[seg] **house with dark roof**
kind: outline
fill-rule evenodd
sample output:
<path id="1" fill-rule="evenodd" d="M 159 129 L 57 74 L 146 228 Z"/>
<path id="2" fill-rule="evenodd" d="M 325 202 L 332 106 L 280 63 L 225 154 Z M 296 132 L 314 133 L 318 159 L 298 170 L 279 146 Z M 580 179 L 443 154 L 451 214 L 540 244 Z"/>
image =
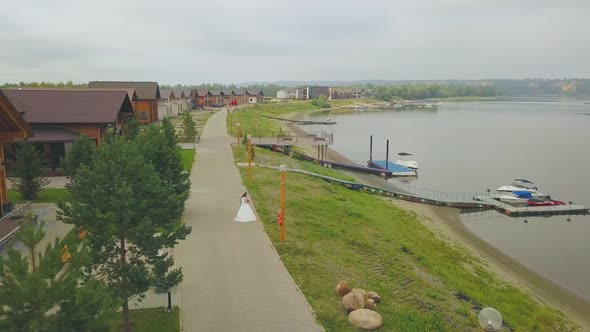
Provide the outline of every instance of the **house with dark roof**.
<path id="1" fill-rule="evenodd" d="M 7 209 L 9 200 L 7 195 L 6 174 L 4 146 L 13 143 L 17 140 L 21 139 L 25 139 L 33 135 L 33 130 L 25 121 L 9 99 L 1 89 L 0 92 L 0 217 L 2 217 Z M 7 235 L 9 230 L 0 225 L 0 241 Z"/>
<path id="2" fill-rule="evenodd" d="M 223 96 L 222 91 L 216 90 L 210 90 L 209 93 L 209 102 L 208 106 L 215 107 L 219 107 L 223 106 Z"/>
<path id="3" fill-rule="evenodd" d="M 256 90 L 246 90 L 244 93 L 244 102 L 250 103 L 251 104 L 258 103 L 262 103 L 264 94 L 263 95 L 262 91 Z"/>
<path id="4" fill-rule="evenodd" d="M 65 156 L 70 149 L 73 142 L 82 133 L 89 137 L 100 145 L 108 129 L 117 133 L 122 133 L 129 118 L 133 117 L 133 108 L 127 90 L 91 89 L 4 89 L 3 92 L 26 123 L 32 128 L 33 134 L 29 140 L 39 145 L 42 149 L 44 156 L 54 162 Z"/>
<path id="5" fill-rule="evenodd" d="M 174 115 L 178 115 L 178 109 L 177 96 L 173 90 L 167 89 L 160 89 L 160 95 L 161 97 L 158 103 L 158 120 L 162 120 L 166 117 Z"/>
<path id="6" fill-rule="evenodd" d="M 188 111 L 190 111 L 190 105 L 189 94 L 186 94 L 185 90 L 181 89 L 175 89 L 173 90 L 177 98 L 177 102 L 178 114 Z"/>
<path id="7" fill-rule="evenodd" d="M 191 99 L 191 90 L 189 89 L 183 89 L 184 99 L 184 104 L 182 108 L 181 112 L 185 112 L 190 111 L 193 109 Z"/>
<path id="8" fill-rule="evenodd" d="M 137 96 L 137 101 L 135 101 L 133 105 L 134 109 L 134 114 L 138 122 L 144 124 L 148 124 L 158 120 L 158 102 L 160 99 L 160 90 L 157 82 L 145 82 L 123 81 L 91 81 L 88 85 L 89 88 L 112 88 L 135 89 Z"/>
<path id="9" fill-rule="evenodd" d="M 235 100 L 237 104 L 242 104 L 246 100 L 245 97 L 245 91 L 243 90 L 235 90 L 233 91 L 234 95 L 234 100 Z"/>
<path id="10" fill-rule="evenodd" d="M 204 109 L 202 108 L 207 107 L 208 107 L 210 103 L 210 99 L 211 95 L 209 91 L 207 90 L 195 90 L 195 102 L 196 108 Z"/>

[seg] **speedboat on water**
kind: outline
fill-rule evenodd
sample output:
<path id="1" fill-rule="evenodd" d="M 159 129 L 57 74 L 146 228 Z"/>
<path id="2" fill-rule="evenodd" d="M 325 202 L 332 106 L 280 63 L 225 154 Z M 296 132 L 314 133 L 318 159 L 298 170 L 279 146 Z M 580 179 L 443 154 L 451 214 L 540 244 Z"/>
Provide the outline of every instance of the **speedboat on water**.
<path id="1" fill-rule="evenodd" d="M 510 194 L 516 191 L 523 191 L 530 192 L 533 197 L 546 197 L 546 195 L 538 190 L 538 189 L 532 182 L 525 179 L 516 179 L 509 185 L 505 185 L 500 187 L 495 190 L 501 194 Z"/>
<path id="2" fill-rule="evenodd" d="M 505 203 L 512 204 L 526 204 L 529 200 L 533 198 L 532 193 L 528 191 L 513 191 L 515 192 L 491 195 L 491 197 Z"/>
<path id="3" fill-rule="evenodd" d="M 406 159 L 405 157 L 410 156 L 412 156 L 412 154 L 404 152 L 398 153 L 398 155 L 402 158 L 395 161 L 396 164 L 412 169 L 416 170 L 418 169 L 418 165 L 417 161 L 413 160 Z"/>

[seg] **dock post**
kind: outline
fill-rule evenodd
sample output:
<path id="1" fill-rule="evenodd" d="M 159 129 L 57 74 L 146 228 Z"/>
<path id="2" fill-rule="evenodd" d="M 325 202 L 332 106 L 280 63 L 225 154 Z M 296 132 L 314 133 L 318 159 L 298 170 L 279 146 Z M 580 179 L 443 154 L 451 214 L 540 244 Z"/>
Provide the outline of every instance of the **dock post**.
<path id="1" fill-rule="evenodd" d="M 370 154 L 369 165 L 373 164 L 372 163 L 372 156 L 373 140 L 373 135 L 370 135 Z"/>
<path id="2" fill-rule="evenodd" d="M 318 144 L 317 148 L 318 150 L 318 154 L 317 159 L 320 160 L 320 147 Z"/>
<path id="3" fill-rule="evenodd" d="M 388 160 L 389 152 L 389 139 L 387 139 L 386 144 L 386 171 L 388 170 L 389 158 Z"/>

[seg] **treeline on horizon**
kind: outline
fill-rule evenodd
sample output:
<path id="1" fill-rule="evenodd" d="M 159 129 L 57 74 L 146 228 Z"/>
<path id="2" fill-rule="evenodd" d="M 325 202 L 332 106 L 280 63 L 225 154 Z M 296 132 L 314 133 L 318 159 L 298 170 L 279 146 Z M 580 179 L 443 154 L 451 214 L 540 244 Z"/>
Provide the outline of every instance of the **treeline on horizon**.
<path id="1" fill-rule="evenodd" d="M 465 97 L 526 96 L 563 95 L 581 97 L 590 96 L 590 79 L 494 79 L 492 80 L 437 81 L 407 81 L 403 82 L 385 81 L 381 83 L 357 82 L 350 82 L 352 87 L 365 89 L 378 98 L 384 100 L 392 100 L 396 98 L 415 99 Z M 173 85 L 161 84 L 160 87 L 166 89 L 239 90 L 261 90 L 265 96 L 274 97 L 279 90 L 295 88 L 299 86 L 260 82 L 262 83 L 244 85 L 211 83 L 195 85 L 183 85 L 179 84 Z M 28 87 L 37 88 L 86 88 L 88 83 L 74 83 L 70 80 L 66 82 L 34 82 L 4 83 L 0 88 Z M 303 81 L 299 87 L 305 87 Z"/>

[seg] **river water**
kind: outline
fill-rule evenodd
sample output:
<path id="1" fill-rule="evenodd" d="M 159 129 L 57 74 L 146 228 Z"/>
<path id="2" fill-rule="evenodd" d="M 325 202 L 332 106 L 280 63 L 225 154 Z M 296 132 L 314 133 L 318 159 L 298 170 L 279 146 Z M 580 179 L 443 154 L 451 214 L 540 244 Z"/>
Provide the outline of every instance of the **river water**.
<path id="1" fill-rule="evenodd" d="M 369 135 L 373 135 L 373 160 L 385 160 L 386 139 L 390 140 L 390 160 L 395 160 L 399 152 L 411 152 L 420 165 L 418 178 L 388 180 L 402 186 L 410 186 L 416 190 L 429 190 L 453 193 L 459 197 L 474 192 L 483 193 L 509 183 L 517 177 L 532 180 L 542 191 L 556 199 L 590 207 L 590 104 L 583 100 L 557 99 L 538 99 L 474 102 L 443 102 L 433 109 L 367 111 L 337 111 L 318 115 L 313 118 L 331 118 L 337 122 L 337 126 L 323 126 L 323 130 L 334 132 L 335 143 L 331 148 L 364 166 L 369 158 Z M 511 218 L 489 211 L 481 213 L 463 215 L 462 222 L 477 235 L 525 265 L 590 301 L 590 216 L 562 216 L 546 218 Z"/>

